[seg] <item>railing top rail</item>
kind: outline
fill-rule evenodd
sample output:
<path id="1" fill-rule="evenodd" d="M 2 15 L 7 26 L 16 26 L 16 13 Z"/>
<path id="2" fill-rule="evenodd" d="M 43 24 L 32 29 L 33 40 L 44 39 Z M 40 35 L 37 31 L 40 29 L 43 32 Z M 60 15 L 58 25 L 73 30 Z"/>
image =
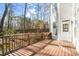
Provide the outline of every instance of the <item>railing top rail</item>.
<path id="1" fill-rule="evenodd" d="M 26 35 L 31 34 L 29 35 L 38 34 L 50 34 L 50 32 L 43 32 L 41 33 L 21 33 L 8 35 L 0 36 L 0 38 L 5 37 L 16 36 L 25 35 L 28 34 Z"/>

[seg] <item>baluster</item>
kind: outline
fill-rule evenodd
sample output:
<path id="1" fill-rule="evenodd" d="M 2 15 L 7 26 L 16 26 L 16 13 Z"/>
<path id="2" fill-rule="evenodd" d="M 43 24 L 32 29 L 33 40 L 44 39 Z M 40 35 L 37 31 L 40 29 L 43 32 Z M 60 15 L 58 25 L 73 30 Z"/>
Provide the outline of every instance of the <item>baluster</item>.
<path id="1" fill-rule="evenodd" d="M 14 39 L 14 50 L 15 48 L 15 35 L 13 35 Z"/>

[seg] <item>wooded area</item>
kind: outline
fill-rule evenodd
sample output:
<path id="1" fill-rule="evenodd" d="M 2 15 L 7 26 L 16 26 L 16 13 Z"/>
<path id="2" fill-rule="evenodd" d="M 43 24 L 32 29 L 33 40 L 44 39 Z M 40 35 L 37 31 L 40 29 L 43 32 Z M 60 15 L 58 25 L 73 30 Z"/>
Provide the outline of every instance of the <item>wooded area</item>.
<path id="1" fill-rule="evenodd" d="M 21 4 L 17 4 L 7 3 L 9 4 L 6 3 L 4 4 L 2 4 L 4 8 L 3 14 L 0 16 L 1 19 L 0 24 L 0 33 L 1 35 L 8 34 L 12 34 L 20 32 L 18 31 L 24 32 L 28 32 L 26 31 L 30 32 L 31 31 L 32 33 L 33 30 L 31 29 L 36 29 L 36 32 L 39 32 L 39 29 L 41 31 L 45 30 L 45 29 L 49 31 L 49 27 L 50 17 L 50 6 L 51 4 L 42 3 L 38 4 L 40 3 L 34 4 L 27 4 L 29 3 Z"/>

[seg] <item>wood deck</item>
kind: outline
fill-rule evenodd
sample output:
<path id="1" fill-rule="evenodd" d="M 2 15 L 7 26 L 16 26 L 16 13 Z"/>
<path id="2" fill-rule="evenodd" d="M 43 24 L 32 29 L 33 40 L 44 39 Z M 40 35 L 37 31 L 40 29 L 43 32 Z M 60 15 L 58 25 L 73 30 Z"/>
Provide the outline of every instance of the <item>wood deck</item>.
<path id="1" fill-rule="evenodd" d="M 39 42 L 28 46 L 20 49 L 14 52 L 7 55 L 5 56 L 78 56 L 79 55 L 76 50 L 72 43 L 70 42 L 65 41 L 51 40 L 44 40 Z"/>

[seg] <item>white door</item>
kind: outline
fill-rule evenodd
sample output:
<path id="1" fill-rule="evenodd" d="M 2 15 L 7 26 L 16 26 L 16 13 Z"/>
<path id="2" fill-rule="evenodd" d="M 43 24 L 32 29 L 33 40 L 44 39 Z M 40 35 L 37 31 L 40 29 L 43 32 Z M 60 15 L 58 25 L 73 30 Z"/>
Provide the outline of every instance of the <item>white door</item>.
<path id="1" fill-rule="evenodd" d="M 73 32 L 72 28 L 73 30 L 73 25 L 72 25 L 70 20 L 64 20 L 66 21 L 62 21 L 62 25 L 61 28 L 62 26 L 61 31 L 61 38 L 62 40 L 66 40 L 72 42 L 73 40 Z"/>

